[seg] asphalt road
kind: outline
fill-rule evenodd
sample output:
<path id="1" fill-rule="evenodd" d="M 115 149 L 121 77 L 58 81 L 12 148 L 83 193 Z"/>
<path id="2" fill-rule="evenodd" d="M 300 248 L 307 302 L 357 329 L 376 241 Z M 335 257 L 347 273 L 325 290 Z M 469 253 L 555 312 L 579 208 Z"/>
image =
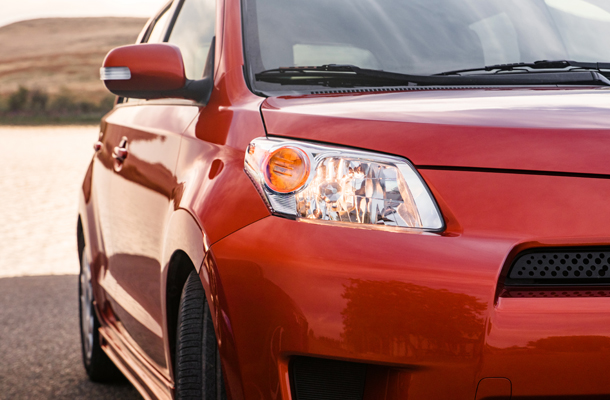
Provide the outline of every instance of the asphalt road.
<path id="1" fill-rule="evenodd" d="M 57 276 L 17 277 L 0 279 L 0 399 L 142 399 L 127 380 L 112 384 L 97 384 L 89 381 L 82 366 L 78 316 L 78 277 L 74 275 Z"/>

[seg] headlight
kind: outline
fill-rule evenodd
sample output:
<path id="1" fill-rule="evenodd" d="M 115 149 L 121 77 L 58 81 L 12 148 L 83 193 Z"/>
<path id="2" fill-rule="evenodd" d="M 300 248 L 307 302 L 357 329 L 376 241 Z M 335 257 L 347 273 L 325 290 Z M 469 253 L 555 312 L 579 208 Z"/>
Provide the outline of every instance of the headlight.
<path id="1" fill-rule="evenodd" d="M 283 139 L 257 138 L 251 142 L 246 153 L 245 170 L 251 178 L 273 214 L 304 221 L 328 224 L 345 224 L 359 227 L 388 229 L 403 228 L 430 231 L 440 231 L 445 227 L 437 205 L 423 180 L 409 162 L 402 158 L 344 148 Z"/>

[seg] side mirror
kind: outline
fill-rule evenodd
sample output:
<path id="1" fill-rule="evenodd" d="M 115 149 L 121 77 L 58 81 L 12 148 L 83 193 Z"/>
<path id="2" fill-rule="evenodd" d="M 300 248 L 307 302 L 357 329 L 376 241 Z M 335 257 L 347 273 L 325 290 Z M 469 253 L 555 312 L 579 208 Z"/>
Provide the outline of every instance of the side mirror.
<path id="1" fill-rule="evenodd" d="M 145 99 L 178 98 L 189 99 L 204 103 L 208 102 L 213 86 L 213 76 L 208 76 L 200 80 L 190 80 L 186 78 L 183 59 L 179 48 L 174 45 L 164 43 L 160 44 L 141 44 L 119 47 L 112 50 L 108 53 L 100 70 L 101 79 L 109 91 L 119 96 L 132 98 Z M 208 65 L 211 61 L 213 67 L 213 52 L 214 46 L 212 46 L 208 58 Z M 214 69 L 206 67 L 206 72 Z"/>

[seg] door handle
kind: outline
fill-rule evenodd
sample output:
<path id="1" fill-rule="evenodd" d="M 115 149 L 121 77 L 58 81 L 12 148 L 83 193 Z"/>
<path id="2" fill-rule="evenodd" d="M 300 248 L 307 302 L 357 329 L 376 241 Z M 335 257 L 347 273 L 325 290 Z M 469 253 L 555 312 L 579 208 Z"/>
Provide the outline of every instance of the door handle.
<path id="1" fill-rule="evenodd" d="M 119 162 L 123 162 L 127 157 L 129 153 L 127 149 L 128 141 L 126 137 L 122 137 L 120 144 L 114 148 L 113 154 L 113 158 Z"/>
<path id="2" fill-rule="evenodd" d="M 123 148 L 118 146 L 114 148 L 113 157 L 114 158 L 118 161 L 124 161 L 128 155 L 128 150 L 125 148 Z"/>
<path id="3" fill-rule="evenodd" d="M 98 152 L 102 149 L 103 145 L 102 138 L 103 140 L 104 132 L 102 131 L 101 130 L 98 137 L 98 141 L 94 143 L 93 147 L 95 152 L 97 153 Z"/>

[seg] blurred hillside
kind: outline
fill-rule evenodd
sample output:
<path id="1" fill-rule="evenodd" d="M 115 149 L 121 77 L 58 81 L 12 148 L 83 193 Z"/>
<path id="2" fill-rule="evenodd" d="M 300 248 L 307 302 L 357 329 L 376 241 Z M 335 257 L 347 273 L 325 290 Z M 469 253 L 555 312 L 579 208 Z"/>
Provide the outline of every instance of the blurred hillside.
<path id="1" fill-rule="evenodd" d="M 134 43 L 147 19 L 104 17 L 100 18 L 54 18 L 23 21 L 0 27 L 0 124 L 30 124 L 94 122 L 112 108 L 114 96 L 109 93 L 99 79 L 99 70 L 106 54 L 114 47 Z"/>
<path id="2" fill-rule="evenodd" d="M 75 93 L 80 97 L 87 97 L 97 102 L 108 93 L 99 79 L 99 69 L 107 52 L 114 47 L 134 43 L 146 20 L 139 18 L 127 18 L 105 17 L 103 18 L 54 18 L 23 21 L 0 27 L 0 96 L 15 92 L 21 86 L 30 89 L 39 89 L 52 95 L 67 91 Z"/>

